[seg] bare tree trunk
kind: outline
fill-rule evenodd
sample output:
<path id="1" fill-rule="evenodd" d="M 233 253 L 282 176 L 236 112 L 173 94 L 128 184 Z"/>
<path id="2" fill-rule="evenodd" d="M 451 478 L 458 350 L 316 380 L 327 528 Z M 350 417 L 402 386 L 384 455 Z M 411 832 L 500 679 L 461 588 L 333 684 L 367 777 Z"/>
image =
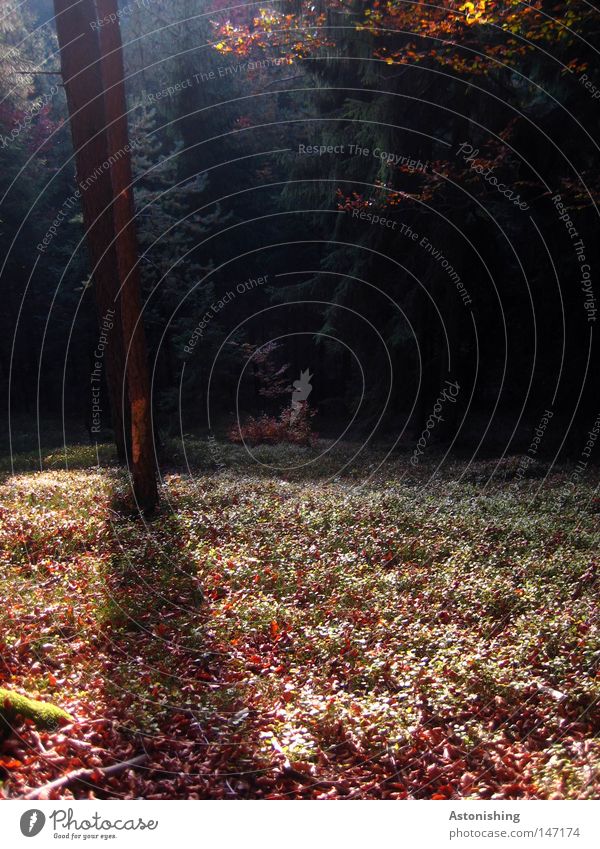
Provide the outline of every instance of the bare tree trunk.
<path id="1" fill-rule="evenodd" d="M 128 409 L 131 416 L 131 464 L 134 494 L 139 508 L 146 512 L 154 508 L 158 500 L 146 347 L 142 321 L 140 281 L 131 179 L 131 164 L 126 115 L 122 48 L 117 14 L 114 23 L 99 28 L 95 21 L 117 10 L 116 0 L 75 0 L 53 0 L 61 55 L 61 68 L 66 90 L 88 243 L 96 267 L 95 284 L 98 307 L 102 318 L 109 307 L 115 310 L 114 335 L 108 348 L 114 366 L 107 375 L 111 389 L 111 399 L 117 394 L 116 410 L 121 412 L 119 428 L 115 427 L 117 446 L 124 431 L 123 408 Z M 126 456 L 126 443 L 123 438 L 123 452 Z"/>
<path id="2" fill-rule="evenodd" d="M 87 243 L 94 270 L 94 292 L 99 324 L 114 310 L 113 325 L 102 359 L 106 364 L 106 379 L 110 399 L 112 422 L 119 461 L 126 462 L 126 434 L 123 399 L 125 387 L 125 358 L 121 331 L 121 307 L 118 295 L 119 283 L 115 270 L 117 263 L 116 247 L 111 244 L 113 237 L 112 191 L 110 169 L 104 167 L 108 159 L 108 150 L 105 129 L 106 125 L 98 37 L 90 25 L 97 17 L 94 0 L 81 0 L 74 4 L 69 0 L 55 0 L 56 25 L 61 54 L 61 68 L 67 99 L 76 164 L 78 187 L 80 193 Z"/>
<path id="3" fill-rule="evenodd" d="M 117 0 L 97 0 L 98 18 L 115 21 L 99 29 L 102 80 L 103 78 L 109 147 L 116 160 L 111 170 L 118 269 L 121 286 L 121 315 L 126 361 L 126 371 L 131 409 L 131 431 L 132 469 L 136 499 L 143 510 L 151 510 L 158 501 L 156 478 L 155 449 L 153 437 L 150 382 L 148 373 L 147 350 L 142 316 L 141 295 L 141 278 L 138 257 L 138 246 L 135 226 L 131 161 L 124 80 L 124 68 Z"/>

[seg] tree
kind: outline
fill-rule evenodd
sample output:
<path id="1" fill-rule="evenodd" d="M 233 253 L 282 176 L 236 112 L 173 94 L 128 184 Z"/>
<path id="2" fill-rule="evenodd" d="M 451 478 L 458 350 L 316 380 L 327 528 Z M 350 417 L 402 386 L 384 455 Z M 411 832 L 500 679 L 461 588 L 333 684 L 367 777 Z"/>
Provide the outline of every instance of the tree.
<path id="1" fill-rule="evenodd" d="M 54 0 L 61 59 L 61 69 L 65 87 L 88 245 L 94 269 L 93 274 L 98 314 L 101 321 L 109 309 L 115 311 L 114 332 L 106 348 L 107 374 L 117 446 L 121 458 L 128 456 L 125 437 L 126 409 L 131 418 L 131 465 L 135 499 L 141 510 L 150 511 L 157 503 L 156 471 L 153 446 L 149 383 L 141 309 L 140 288 L 131 183 L 131 169 L 123 85 L 123 62 L 117 19 L 100 38 L 93 23 L 110 12 L 110 2 L 97 7 L 93 0 L 81 0 L 74 4 L 67 0 Z"/>
<path id="2" fill-rule="evenodd" d="M 110 170 L 103 167 L 108 158 L 106 123 L 100 63 L 92 59 L 99 56 L 98 39 L 89 23 L 96 18 L 93 0 L 83 0 L 73 6 L 63 0 L 56 0 L 55 4 L 57 33 L 61 52 L 61 69 L 67 100 L 73 144 L 75 150 L 76 170 L 88 247 L 93 268 L 94 292 L 99 323 L 111 310 L 115 311 L 114 324 L 117 329 L 121 322 L 118 279 L 114 271 L 117 264 L 116 248 L 113 242 L 114 227 L 111 203 L 112 193 Z M 112 421 L 119 460 L 124 463 L 126 459 L 124 408 L 123 403 L 124 355 L 121 333 L 113 332 L 105 354 L 107 384 L 110 398 Z"/>
<path id="3" fill-rule="evenodd" d="M 125 370 L 129 395 L 131 422 L 131 454 L 135 496 L 140 507 L 145 510 L 152 509 L 158 501 L 152 421 L 151 397 L 141 299 L 141 281 L 134 213 L 132 166 L 128 134 L 123 57 L 117 0 L 97 0 L 97 18 L 114 22 L 99 29 L 99 40 L 109 154 L 117 158 L 110 170 L 113 196 L 114 230 L 120 295 L 122 328 L 125 353 Z"/>

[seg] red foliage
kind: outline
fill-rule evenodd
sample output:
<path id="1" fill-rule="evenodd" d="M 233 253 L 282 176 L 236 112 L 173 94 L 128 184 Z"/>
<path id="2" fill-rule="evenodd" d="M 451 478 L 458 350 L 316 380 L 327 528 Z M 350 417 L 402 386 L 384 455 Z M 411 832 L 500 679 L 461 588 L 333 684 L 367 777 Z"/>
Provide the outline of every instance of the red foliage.
<path id="1" fill-rule="evenodd" d="M 278 418 L 264 414 L 258 417 L 249 417 L 244 424 L 239 423 L 232 425 L 228 433 L 228 438 L 235 443 L 247 443 L 252 445 L 289 443 L 301 445 L 312 445 L 317 436 L 312 430 L 312 419 L 317 410 L 311 410 L 305 402 L 297 413 L 291 407 L 284 409 Z"/>

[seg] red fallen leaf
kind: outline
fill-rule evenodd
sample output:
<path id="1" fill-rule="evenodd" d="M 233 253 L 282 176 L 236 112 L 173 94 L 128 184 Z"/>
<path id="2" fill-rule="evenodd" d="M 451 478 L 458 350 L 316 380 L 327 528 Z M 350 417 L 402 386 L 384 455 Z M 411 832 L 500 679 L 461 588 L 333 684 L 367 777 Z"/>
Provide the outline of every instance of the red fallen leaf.
<path id="1" fill-rule="evenodd" d="M 213 676 L 209 673 L 205 671 L 201 670 L 198 670 L 195 676 L 202 680 L 209 681 L 213 681 Z"/>
<path id="2" fill-rule="evenodd" d="M 438 788 L 438 793 L 443 793 L 450 797 L 454 794 L 454 788 L 450 785 L 443 785 Z"/>
<path id="3" fill-rule="evenodd" d="M 22 761 L 12 758 L 0 758 L 0 766 L 1 766 L 7 769 L 19 768 L 23 765 Z"/>
<path id="4" fill-rule="evenodd" d="M 159 635 L 164 636 L 168 631 L 168 627 L 162 622 L 157 625 L 156 631 L 157 631 Z"/>
<path id="5" fill-rule="evenodd" d="M 274 619 L 271 623 L 270 627 L 271 635 L 273 639 L 277 639 L 278 633 L 279 635 L 280 629 L 278 624 Z"/>
<path id="6" fill-rule="evenodd" d="M 526 791 L 524 787 L 520 783 L 514 782 L 509 784 L 503 785 L 501 789 L 504 794 L 508 794 L 525 793 Z"/>
<path id="7" fill-rule="evenodd" d="M 48 673 L 48 681 L 50 685 L 50 686 L 55 687 L 57 684 L 57 680 L 55 676 L 51 673 Z"/>
<path id="8" fill-rule="evenodd" d="M 431 796 L 432 801 L 433 800 L 446 800 L 447 796 L 444 794 L 436 793 Z"/>

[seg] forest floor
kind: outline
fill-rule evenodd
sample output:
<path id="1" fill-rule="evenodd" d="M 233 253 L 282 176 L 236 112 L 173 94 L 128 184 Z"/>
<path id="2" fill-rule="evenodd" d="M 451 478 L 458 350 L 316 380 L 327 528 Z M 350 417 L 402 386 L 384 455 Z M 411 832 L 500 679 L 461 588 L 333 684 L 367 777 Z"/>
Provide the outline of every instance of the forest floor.
<path id="1" fill-rule="evenodd" d="M 75 769 L 91 769 L 86 781 L 71 781 L 49 797 L 238 798 L 596 798 L 600 795 L 598 573 L 598 473 L 588 472 L 585 483 L 569 487 L 573 469 L 562 467 L 549 474 L 533 463 L 525 480 L 516 483 L 517 460 L 447 465 L 433 478 L 434 464 L 411 467 L 405 455 L 378 467 L 371 454 L 332 477 L 341 457 L 330 453 L 320 466 L 287 473 L 247 462 L 240 448 L 222 447 L 220 472 L 209 472 L 200 446 L 193 475 L 174 466 L 163 478 L 161 511 L 149 522 L 134 518 L 127 508 L 125 476 L 108 462 L 96 469 L 91 448 L 69 448 L 67 472 L 62 452 L 46 454 L 42 473 L 28 470 L 33 457 L 22 458 L 14 475 L 4 474 L 0 498 L 0 685 L 64 707 L 74 720 L 53 730 L 36 729 L 30 720 L 17 719 L 0 746 L 0 797 L 17 798 Z M 302 456 L 302 448 L 260 449 L 261 462 L 281 465 Z M 141 754 L 147 758 L 136 767 L 106 778 L 100 769 Z"/>

